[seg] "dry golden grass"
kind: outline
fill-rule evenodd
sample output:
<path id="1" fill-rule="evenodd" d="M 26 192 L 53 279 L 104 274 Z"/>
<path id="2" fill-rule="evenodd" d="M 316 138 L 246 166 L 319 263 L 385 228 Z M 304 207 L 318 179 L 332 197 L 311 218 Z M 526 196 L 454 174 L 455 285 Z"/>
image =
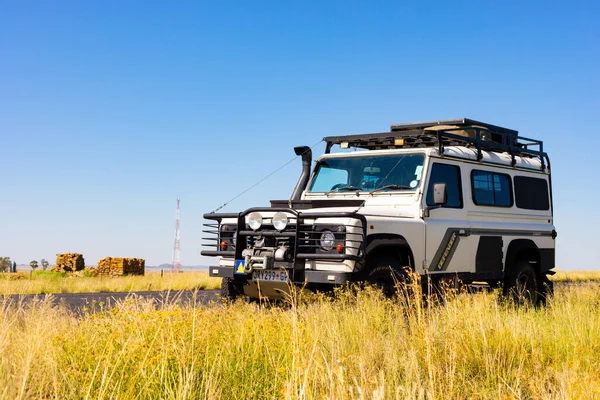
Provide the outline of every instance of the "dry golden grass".
<path id="1" fill-rule="evenodd" d="M 0 303 L 0 399 L 44 398 L 65 399 L 97 398 L 124 399 L 267 399 L 469 399 L 473 398 L 506 399 L 531 398 L 553 399 L 600 398 L 600 286 L 590 284 L 577 287 L 560 288 L 545 308 L 516 307 L 499 301 L 495 293 L 450 296 L 445 303 L 425 307 L 418 296 L 409 302 L 385 300 L 374 290 L 340 292 L 336 299 L 316 296 L 310 301 L 291 301 L 289 306 L 261 307 L 255 304 L 236 303 L 223 306 L 182 307 L 167 304 L 157 312 L 152 304 L 139 300 L 128 300 L 112 311 L 79 317 L 47 301 L 29 304 Z"/>
<path id="2" fill-rule="evenodd" d="M 88 276 L 74 277 L 64 273 L 58 273 L 47 271 L 36 271 L 32 274 L 24 272 L 16 274 L 0 273 L 0 294 L 35 294 L 68 293 L 126 292 L 137 291 L 182 290 L 211 290 L 220 288 L 220 278 L 210 278 L 206 272 L 185 272 L 177 274 L 165 273 L 162 278 L 160 272 L 146 272 L 145 276 L 107 277 L 94 277 Z M 573 282 L 600 281 L 600 271 L 559 271 L 550 279 L 556 282 Z"/>
<path id="3" fill-rule="evenodd" d="M 13 274 L 0 274 L 0 294 L 37 294 L 60 293 L 87 293 L 173 290 L 216 289 L 220 287 L 220 279 L 209 277 L 207 272 L 164 273 L 162 278 L 160 272 L 148 272 L 143 276 L 105 277 L 92 277 L 88 276 L 74 277 L 67 274 L 47 271 L 36 271 L 32 274 L 25 273 Z"/>
<path id="4" fill-rule="evenodd" d="M 575 282 L 596 281 L 600 281 L 600 271 L 557 271 L 557 273 L 549 278 L 555 282 Z"/>

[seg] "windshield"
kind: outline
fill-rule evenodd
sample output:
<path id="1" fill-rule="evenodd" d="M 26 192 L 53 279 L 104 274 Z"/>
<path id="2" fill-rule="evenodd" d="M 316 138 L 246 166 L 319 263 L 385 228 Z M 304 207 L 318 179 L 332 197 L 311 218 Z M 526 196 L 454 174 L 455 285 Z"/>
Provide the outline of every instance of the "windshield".
<path id="1" fill-rule="evenodd" d="M 309 188 L 310 193 L 355 191 L 414 190 L 420 185 L 424 160 L 424 154 L 403 154 L 396 155 L 360 156 L 332 158 L 323 159 L 317 163 L 314 177 Z"/>

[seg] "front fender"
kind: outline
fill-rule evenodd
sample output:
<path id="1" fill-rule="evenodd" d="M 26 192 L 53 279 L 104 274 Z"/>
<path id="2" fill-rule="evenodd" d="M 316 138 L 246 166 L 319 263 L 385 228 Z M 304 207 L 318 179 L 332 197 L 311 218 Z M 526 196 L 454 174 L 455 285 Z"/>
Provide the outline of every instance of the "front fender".
<path id="1" fill-rule="evenodd" d="M 375 234 L 367 236 L 366 257 L 367 264 L 368 264 L 370 257 L 383 251 L 396 253 L 402 261 L 404 265 L 409 265 L 414 271 L 414 259 L 412 250 L 407 240 L 403 236 L 395 234 Z"/>

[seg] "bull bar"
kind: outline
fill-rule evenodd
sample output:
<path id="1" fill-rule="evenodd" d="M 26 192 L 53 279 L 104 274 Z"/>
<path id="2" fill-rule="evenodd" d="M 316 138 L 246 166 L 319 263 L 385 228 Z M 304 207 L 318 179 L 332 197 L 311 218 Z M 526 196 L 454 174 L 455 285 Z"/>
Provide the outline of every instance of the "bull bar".
<path id="1" fill-rule="evenodd" d="M 204 219 L 215 222 L 205 223 L 202 233 L 209 235 L 201 239 L 209 242 L 201 244 L 203 247 L 214 248 L 201 251 L 202 256 L 219 256 L 236 260 L 244 259 L 242 253 L 251 239 L 258 237 L 266 237 L 289 240 L 291 253 L 291 261 L 285 266 L 287 270 L 291 281 L 297 284 L 302 284 L 306 282 L 337 284 L 342 283 L 350 279 L 351 273 L 310 270 L 305 269 L 306 260 L 317 260 L 341 262 L 345 260 L 363 261 L 366 253 L 367 222 L 365 216 L 354 212 L 303 212 L 290 208 L 257 207 L 248 209 L 239 213 L 212 213 L 204 214 Z M 333 224 L 344 228 L 342 232 L 336 232 L 336 240 L 344 245 L 344 252 L 340 254 L 333 251 L 323 251 L 319 245 L 320 235 L 319 227 L 329 226 L 325 223 L 315 223 L 307 224 L 305 220 L 315 220 L 324 218 L 348 218 L 360 221 L 360 233 L 356 232 L 348 233 L 348 227 L 358 227 L 351 224 Z M 267 212 L 271 213 L 282 212 L 293 216 L 297 222 L 282 231 L 277 231 L 273 227 L 265 229 L 251 230 L 246 224 L 245 217 L 253 212 Z M 235 229 L 237 233 L 237 245 L 232 245 L 233 250 L 224 250 L 220 249 L 221 237 L 221 227 L 223 219 L 233 219 L 237 221 Z M 234 275 L 231 267 L 211 266 L 209 272 L 211 276 L 228 277 L 243 280 L 250 279 L 247 275 Z M 345 250 L 356 250 L 354 255 Z"/>

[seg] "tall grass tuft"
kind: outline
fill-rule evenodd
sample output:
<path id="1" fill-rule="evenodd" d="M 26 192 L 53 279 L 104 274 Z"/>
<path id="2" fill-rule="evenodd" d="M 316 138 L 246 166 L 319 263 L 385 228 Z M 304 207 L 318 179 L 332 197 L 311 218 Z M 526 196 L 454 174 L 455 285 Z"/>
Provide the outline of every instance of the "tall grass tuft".
<path id="1" fill-rule="evenodd" d="M 244 399 L 344 399 L 591 398 L 600 397 L 600 287 L 588 286 L 560 288 L 545 308 L 519 307 L 499 300 L 495 293 L 464 294 L 453 293 L 443 301 L 426 304 L 417 293 L 413 299 L 386 299 L 373 289 L 338 291 L 335 296 L 291 296 L 289 305 L 249 304 L 238 302 L 229 305 L 183 306 L 165 303 L 158 312 L 150 302 L 129 299 L 108 312 L 77 316 L 46 301 L 23 304 L 5 298 L 0 305 L 0 397 L 7 399 L 43 398 Z"/>

